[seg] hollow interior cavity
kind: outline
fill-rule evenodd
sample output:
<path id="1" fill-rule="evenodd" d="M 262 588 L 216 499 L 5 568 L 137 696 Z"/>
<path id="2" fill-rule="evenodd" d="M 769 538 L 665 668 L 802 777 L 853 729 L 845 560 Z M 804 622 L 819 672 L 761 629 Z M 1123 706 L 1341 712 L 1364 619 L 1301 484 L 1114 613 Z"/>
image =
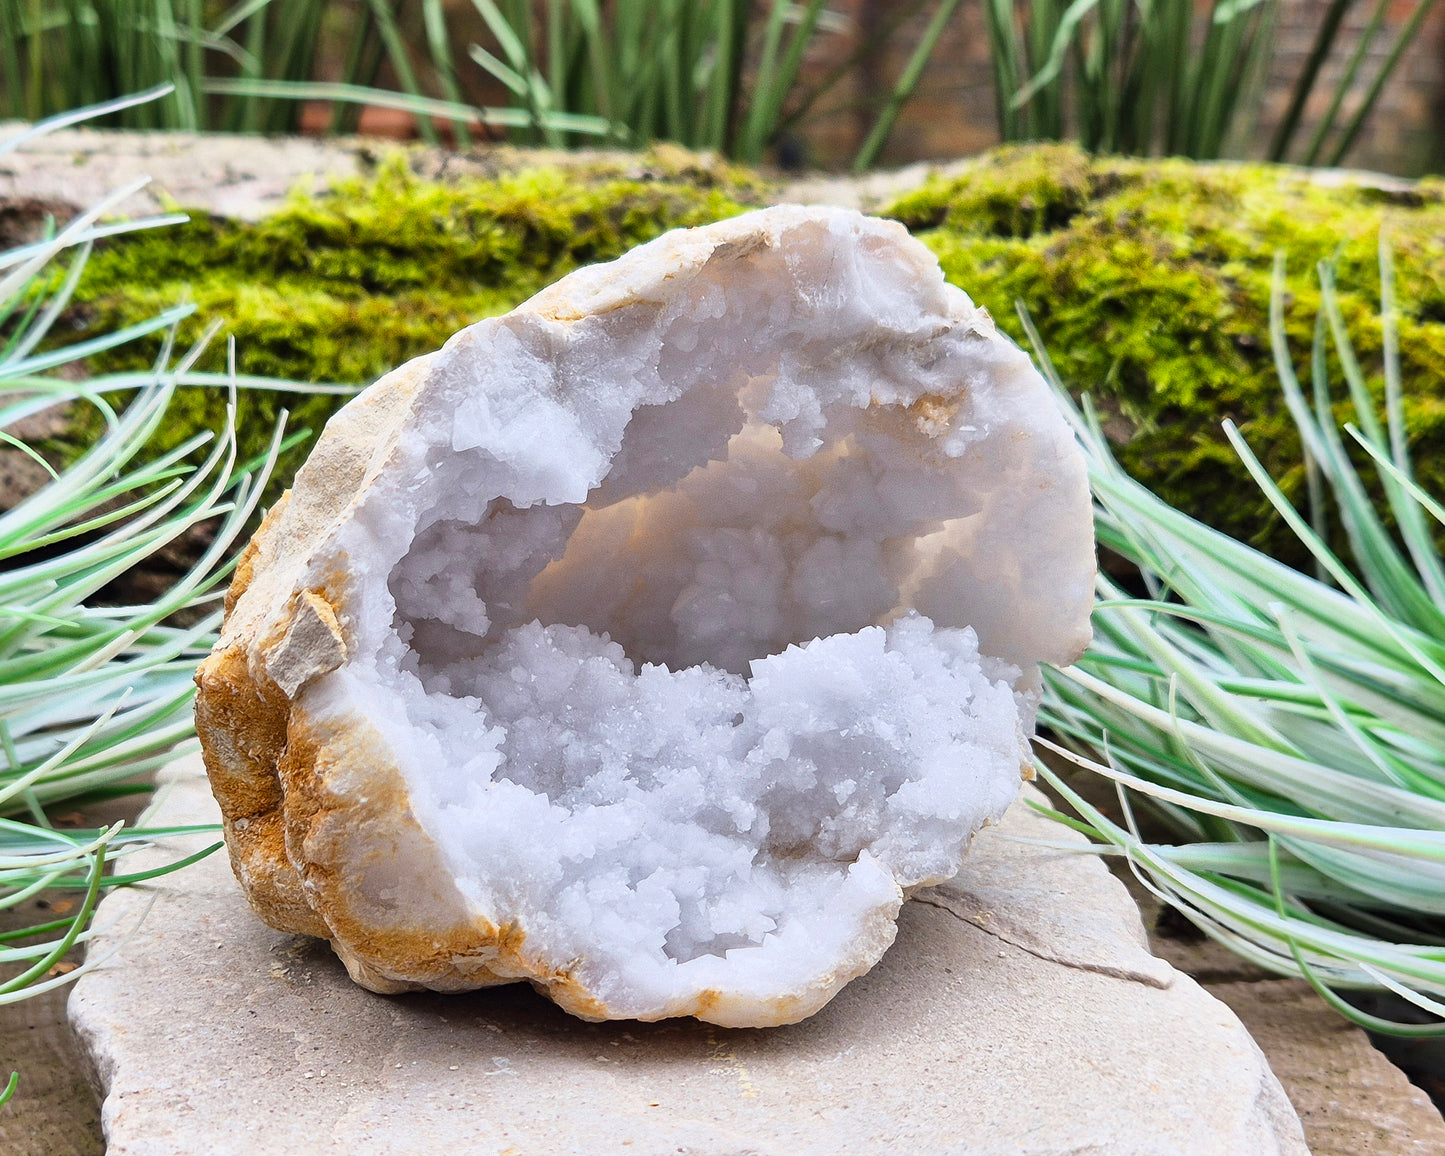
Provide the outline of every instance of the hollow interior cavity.
<path id="1" fill-rule="evenodd" d="M 537 504 L 520 509 L 506 498 L 492 499 L 475 521 L 436 509 L 390 577 L 397 631 L 410 646 L 410 665 L 430 690 L 467 695 L 467 665 L 511 629 L 530 621 L 585 627 L 618 643 L 633 661 L 681 669 L 702 664 L 745 675 L 750 662 L 797 643 L 890 621 L 936 557 L 935 543 L 959 532 L 977 505 L 947 473 L 922 463 L 906 435 L 915 416 L 905 411 L 862 419 L 855 410 L 821 432 L 816 449 L 800 460 L 785 453 L 781 431 L 757 416 L 755 399 L 766 396 L 767 378 L 696 387 L 674 403 L 641 406 L 627 429 L 612 470 L 582 504 Z"/>
<path id="2" fill-rule="evenodd" d="M 498 923 L 514 920 L 547 958 L 602 960 L 598 989 L 654 1009 L 671 988 L 652 971 L 785 943 L 801 975 L 825 973 L 870 909 L 896 901 L 895 887 L 952 875 L 971 830 L 1000 813 L 1017 790 L 1021 732 L 1011 684 L 1020 672 L 980 654 L 972 629 L 939 627 L 906 609 L 980 511 L 979 489 L 927 436 L 957 418 L 956 345 L 911 339 L 903 355 L 879 339 L 877 316 L 898 302 L 803 285 L 810 275 L 775 264 L 768 276 L 704 272 L 679 303 L 610 314 L 554 361 L 539 396 L 564 397 L 611 463 L 586 483 L 586 501 L 520 500 L 482 481 L 496 473 L 497 450 L 454 448 L 470 438 L 448 426 L 426 468 L 426 496 L 409 549 L 388 574 L 397 657 L 395 679 L 411 723 L 412 792 L 475 905 Z M 892 267 L 857 282 L 876 294 L 897 294 Z M 918 397 L 917 380 L 953 375 L 954 393 Z M 884 885 L 859 867 L 877 861 Z"/>

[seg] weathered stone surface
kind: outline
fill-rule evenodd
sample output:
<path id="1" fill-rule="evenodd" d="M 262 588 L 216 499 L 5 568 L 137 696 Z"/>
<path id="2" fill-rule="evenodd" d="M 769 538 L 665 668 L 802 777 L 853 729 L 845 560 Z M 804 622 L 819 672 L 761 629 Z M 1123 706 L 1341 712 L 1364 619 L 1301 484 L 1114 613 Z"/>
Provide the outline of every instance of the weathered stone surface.
<path id="1" fill-rule="evenodd" d="M 1366 1033 L 1339 1016 L 1305 981 L 1280 978 L 1247 963 L 1226 948 L 1194 930 L 1181 915 L 1162 910 L 1157 899 L 1116 863 L 1116 874 L 1129 888 L 1149 928 L 1151 949 L 1170 964 L 1194 978 L 1238 1015 L 1268 1058 L 1300 1118 L 1313 1156 L 1418 1156 L 1445 1151 L 1445 1121 L 1430 1097 L 1373 1045 Z"/>
<path id="2" fill-rule="evenodd" d="M 561 152 L 496 145 L 461 154 L 420 146 L 363 138 L 261 138 L 220 134 L 127 132 L 80 128 L 53 133 L 27 143 L 20 152 L 0 158 L 0 243 L 30 230 L 50 211 L 62 220 L 144 175 L 152 183 L 121 208 L 134 216 L 177 205 L 239 220 L 256 220 L 278 209 L 296 188 L 320 191 L 333 181 L 370 173 L 383 155 L 404 150 L 413 169 L 424 178 L 443 180 L 494 176 L 531 165 L 586 166 L 602 159 L 637 164 L 637 155 L 588 151 Z M 811 175 L 780 185 L 777 201 L 870 209 L 919 185 L 932 173 L 953 171 L 966 161 L 943 165 L 915 164 L 903 169 L 849 177 Z M 653 155 L 708 166 L 713 160 L 660 144 Z M 0 122 L 0 141 L 28 127 L 18 122 Z"/>
<path id="3" fill-rule="evenodd" d="M 358 137 L 329 139 L 294 137 L 263 138 L 223 134 L 119 131 L 78 128 L 57 132 L 27 143 L 20 152 L 0 158 L 0 244 L 29 238 L 48 211 L 62 220 L 144 175 L 153 183 L 119 208 L 124 214 L 139 215 L 177 205 L 239 220 L 257 220 L 281 207 L 293 189 L 322 190 L 334 181 L 370 173 L 385 154 L 405 149 L 412 169 L 427 179 L 448 180 L 469 176 L 491 177 L 532 165 L 585 166 L 603 158 L 637 161 L 636 155 L 587 151 L 561 152 L 493 145 L 460 154 L 423 146 Z M 962 173 L 974 161 L 969 158 L 943 163 L 916 163 L 900 169 L 847 177 L 812 173 L 778 183 L 776 202 L 845 206 L 869 211 L 921 185 L 930 175 Z M 1327 187 L 1358 185 L 1394 193 L 1413 189 L 1413 181 L 1362 170 L 1307 169 L 1308 179 Z M 0 141 L 29 127 L 19 122 L 0 122 Z M 703 166 L 714 162 L 705 155 L 695 158 Z"/>
<path id="4" fill-rule="evenodd" d="M 584 168 L 602 163 L 646 173 L 650 162 L 705 171 L 726 166 L 711 154 L 695 154 L 664 143 L 643 154 L 586 150 L 560 151 L 487 144 L 463 154 L 420 145 L 366 137 L 313 138 L 75 128 L 47 134 L 0 158 L 0 245 L 33 239 L 47 212 L 63 220 L 144 176 L 151 182 L 117 209 L 119 214 L 138 216 L 177 207 L 250 222 L 277 211 L 295 190 L 321 191 L 337 181 L 373 173 L 383 160 L 401 153 L 417 176 L 438 181 L 494 177 L 539 165 Z M 779 198 L 863 208 L 920 183 L 933 167 L 917 165 L 896 174 L 882 174 L 859 179 L 811 179 L 795 184 L 800 196 Z M 29 128 L 23 122 L 0 122 L 0 142 Z"/>
<path id="5" fill-rule="evenodd" d="M 221 856 L 155 884 L 153 908 L 122 954 L 79 982 L 70 1013 L 102 1086 L 110 1156 L 210 1153 L 777 1153 L 1106 1153 L 1110 1156 L 1305 1153 L 1299 1123 L 1263 1058 L 1232 1013 L 1188 979 L 1149 957 L 1128 896 L 1097 860 L 1012 841 L 1007 836 L 1058 839 L 1060 830 L 1017 804 L 999 829 L 984 832 L 958 881 L 904 907 L 898 942 L 878 967 L 804 1024 L 768 1030 L 727 1030 L 691 1022 L 582 1024 L 519 985 L 456 996 L 377 997 L 353 986 L 323 944 L 269 930 L 252 917 Z M 167 824 L 214 821 L 217 813 L 194 761 L 178 767 L 147 820 Z M 152 897 L 133 889 L 104 901 L 96 950 L 104 951 L 129 931 Z M 200 840 L 174 840 L 167 857 Z"/>
<path id="6" fill-rule="evenodd" d="M 279 208 L 289 193 L 298 186 L 324 188 L 328 182 L 361 173 L 371 149 L 359 142 L 338 143 L 304 138 L 257 139 L 213 134 L 121 132 L 77 129 L 53 133 L 26 143 L 22 151 L 0 158 L 0 205 L 8 204 L 13 214 L 29 207 L 52 210 L 61 220 L 145 175 L 153 182 L 119 209 L 136 216 L 178 205 L 251 221 Z M 0 123 L 0 140 L 24 130 L 20 123 Z"/>
<path id="7" fill-rule="evenodd" d="M 1302 980 L 1274 979 L 1265 981 L 1210 984 L 1207 989 L 1237 1013 L 1267 1054 L 1301 1119 L 1313 1156 L 1417 1156 L 1445 1152 L 1445 1122 L 1425 1092 L 1411 1084 L 1402 1071 L 1385 1061 L 1363 1032 L 1339 1016 Z"/>

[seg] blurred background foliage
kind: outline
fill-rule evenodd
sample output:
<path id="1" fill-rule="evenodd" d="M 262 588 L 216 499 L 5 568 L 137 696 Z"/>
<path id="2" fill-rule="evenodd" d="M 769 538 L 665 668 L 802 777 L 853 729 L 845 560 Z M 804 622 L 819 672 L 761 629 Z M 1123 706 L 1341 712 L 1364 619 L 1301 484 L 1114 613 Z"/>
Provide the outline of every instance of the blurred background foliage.
<path id="1" fill-rule="evenodd" d="M 1276 52 L 1279 4 L 1263 0 L 1219 0 L 1203 5 L 1184 0 L 1140 3 L 1136 0 L 983 0 L 993 60 L 1001 140 L 1075 139 L 1090 151 L 1136 155 L 1174 155 L 1206 160 L 1240 153 L 1261 93 L 1265 67 Z M 1358 138 L 1385 85 L 1434 5 L 1434 0 L 1414 0 L 1404 17 L 1389 23 L 1391 0 L 1372 0 L 1365 26 L 1346 38 L 1345 17 L 1360 6 L 1353 0 L 1319 2 L 1318 24 L 1309 51 L 1288 89 L 1287 105 L 1268 145 L 1267 160 L 1338 165 Z M 1347 57 L 1328 89 L 1329 99 L 1306 144 L 1296 147 L 1306 107 L 1321 85 L 1325 65 L 1333 55 Z M 1387 45 L 1378 61 L 1367 67 L 1370 48 L 1383 38 Z M 1347 116 L 1344 107 L 1357 85 L 1360 89 Z"/>
<path id="2" fill-rule="evenodd" d="M 1421 37 L 1437 0 L 1260 0 L 346 0 L 0 0 L 0 116 L 33 119 L 166 83 L 176 86 L 168 97 L 113 114 L 113 126 L 241 132 L 347 132 L 364 126 L 456 145 L 503 138 L 519 144 L 640 148 L 662 139 L 750 163 L 823 161 L 855 168 L 928 154 L 930 140 L 976 141 L 968 72 L 990 72 L 996 140 L 1070 139 L 1094 151 L 1141 155 L 1250 156 L 1335 164 L 1350 155 L 1405 54 Z M 900 116 L 922 90 L 926 97 L 914 120 L 954 121 L 957 132 L 940 137 L 937 124 L 889 148 Z M 1307 50 L 1290 47 L 1301 20 L 1309 22 Z M 963 93 L 950 107 L 942 92 Z"/>
<path id="3" fill-rule="evenodd" d="M 847 73 L 848 65 L 808 85 L 801 82 L 803 58 L 819 39 L 837 35 L 848 26 L 820 0 L 611 0 L 472 0 L 468 3 L 427 0 L 242 0 L 236 3 L 166 0 L 144 5 L 122 0 L 0 0 L 0 114 L 31 119 L 168 82 L 176 87 L 170 97 L 115 114 L 114 123 L 127 127 L 264 132 L 353 131 L 366 104 L 406 113 L 419 137 L 438 144 L 444 125 L 461 148 L 477 133 L 530 144 L 641 146 L 659 138 L 756 162 L 783 131 Z M 958 0 L 902 0 L 892 26 L 929 8 L 929 29 L 893 86 L 877 101 L 877 128 L 866 148 L 875 155 Z M 334 102 L 329 120 L 307 122 L 307 98 Z"/>

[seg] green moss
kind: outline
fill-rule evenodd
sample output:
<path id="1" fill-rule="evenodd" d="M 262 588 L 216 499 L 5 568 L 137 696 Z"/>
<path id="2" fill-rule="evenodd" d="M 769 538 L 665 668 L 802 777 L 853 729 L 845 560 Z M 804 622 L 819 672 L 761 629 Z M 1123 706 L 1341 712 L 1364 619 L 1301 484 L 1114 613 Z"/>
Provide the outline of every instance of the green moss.
<path id="1" fill-rule="evenodd" d="M 999 149 L 957 176 L 934 180 L 886 208 L 936 251 L 947 274 L 1022 342 L 1014 301 L 1026 304 L 1065 380 L 1094 396 L 1118 437 L 1123 464 L 1178 505 L 1286 557 L 1299 558 L 1291 539 L 1250 484 L 1219 429 L 1223 418 L 1233 419 L 1291 495 L 1304 490 L 1299 443 L 1283 410 L 1268 343 L 1268 302 L 1274 253 L 1287 253 L 1291 299 L 1288 330 L 1297 365 L 1306 366 L 1319 299 L 1315 262 L 1335 258 L 1345 315 L 1367 373 L 1379 373 L 1377 240 L 1384 228 L 1395 252 L 1412 446 L 1427 485 L 1445 493 L 1445 188 L 1428 181 L 1401 195 L 1356 187 L 1327 188 L 1290 169 L 1093 158 L 1068 145 Z M 236 336 L 242 371 L 307 380 L 365 383 L 410 357 L 436 347 L 464 324 L 503 312 L 577 266 L 611 258 L 669 228 L 721 219 L 768 200 L 769 187 L 743 172 L 708 168 L 676 149 L 629 162 L 570 169 L 543 168 L 442 184 L 417 180 L 398 163 L 319 198 L 296 198 L 281 212 L 255 225 L 200 218 L 183 227 L 119 238 L 94 256 L 77 298 L 96 329 L 137 321 L 183 299 L 200 306 L 183 341 L 216 317 Z M 333 398 L 255 393 L 246 398 L 247 446 L 257 448 L 281 405 L 315 430 L 338 402 Z M 197 392 L 169 434 L 174 441 L 220 417 L 220 398 Z M 101 369 L 148 365 L 155 349 L 137 346 L 113 355 Z"/>
<path id="2" fill-rule="evenodd" d="M 97 333 L 141 320 L 179 302 L 194 302 L 198 310 L 180 331 L 182 349 L 215 318 L 236 338 L 239 371 L 300 381 L 365 384 L 413 356 L 434 349 L 464 325 L 505 312 L 574 268 L 610 258 L 673 227 L 700 224 L 733 215 L 762 200 L 762 183 L 736 170 L 699 169 L 663 152 L 632 172 L 608 163 L 585 168 L 535 168 L 492 179 L 439 183 L 416 180 L 397 159 L 372 179 L 352 181 L 321 197 L 296 197 L 279 213 L 253 225 L 198 215 L 187 225 L 120 237 L 93 255 L 77 293 L 78 317 Z M 260 451 L 281 408 L 291 410 L 291 426 L 318 429 L 343 400 L 333 396 L 246 391 L 240 420 L 244 452 Z M 225 399 L 217 391 L 184 390 L 161 442 L 167 446 L 221 422 Z M 145 368 L 155 357 L 159 342 L 136 342 L 92 362 L 95 371 Z M 217 342 L 199 368 L 223 369 L 224 342 Z M 301 446 L 283 462 L 280 476 L 289 477 L 307 450 Z"/>
<path id="3" fill-rule="evenodd" d="M 1252 485 L 1221 433 L 1220 422 L 1231 418 L 1292 497 L 1304 490 L 1299 442 L 1283 408 L 1267 335 L 1273 255 L 1286 253 L 1291 297 L 1287 328 L 1296 363 L 1305 373 L 1319 300 L 1316 262 L 1335 259 L 1345 318 L 1365 370 L 1378 380 L 1380 357 L 1378 238 L 1384 229 L 1395 253 L 1400 332 L 1413 450 L 1426 485 L 1445 493 L 1445 210 L 1445 188 L 1430 182 L 1398 195 L 1371 189 L 1323 187 L 1294 170 L 1265 166 L 1198 166 L 1183 162 L 1091 158 L 1067 145 L 998 150 L 958 177 L 934 180 L 888 207 L 936 252 L 946 272 L 1022 344 L 1024 335 L 1014 302 L 1027 306 L 1064 381 L 1092 396 L 1112 421 L 1122 463 L 1176 505 L 1280 555 L 1299 559 L 1293 540 Z"/>

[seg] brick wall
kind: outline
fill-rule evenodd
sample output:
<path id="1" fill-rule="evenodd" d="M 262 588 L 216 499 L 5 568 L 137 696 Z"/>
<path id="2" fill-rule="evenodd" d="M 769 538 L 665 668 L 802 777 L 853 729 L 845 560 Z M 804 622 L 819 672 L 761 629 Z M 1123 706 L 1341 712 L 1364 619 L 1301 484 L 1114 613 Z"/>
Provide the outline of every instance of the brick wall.
<path id="1" fill-rule="evenodd" d="M 1445 106 L 1445 9 L 1437 5 L 1400 61 L 1358 141 L 1344 161 L 1355 166 L 1409 174 L 1445 167 Z M 1320 0 L 1289 0 L 1283 5 L 1260 126 L 1272 130 L 1284 110 L 1293 81 L 1304 64 L 1325 6 Z M 1308 106 L 1304 142 L 1328 104 L 1347 61 L 1367 23 L 1371 4 L 1356 2 L 1345 21 L 1343 41 L 1326 66 Z M 1391 0 L 1385 26 L 1369 46 L 1356 89 L 1369 85 L 1414 6 L 1413 0 Z M 1345 120 L 1363 93 L 1357 91 L 1345 106 Z"/>
<path id="2" fill-rule="evenodd" d="M 887 164 L 972 154 L 997 142 L 996 109 L 987 37 L 978 0 L 964 0 L 924 73 L 917 94 L 898 123 L 882 161 Z M 1445 4 L 1436 7 L 1406 52 L 1358 143 L 1346 158 L 1346 164 L 1408 174 L 1445 169 Z M 861 67 L 825 101 L 800 129 L 798 145 L 808 161 L 828 165 L 845 163 L 862 139 L 873 111 L 925 27 L 932 5 L 901 26 L 883 49 L 864 53 Z M 1232 155 L 1263 156 L 1327 7 L 1323 0 L 1282 0 L 1262 98 L 1252 123 L 1230 151 Z M 809 63 L 809 74 L 817 78 L 864 46 L 878 44 L 903 0 L 832 0 L 830 7 L 842 17 L 840 30 L 820 36 Z M 1371 0 L 1357 0 L 1310 102 L 1296 148 L 1308 141 L 1374 5 Z M 1414 6 L 1414 0 L 1392 0 L 1385 26 L 1370 45 L 1355 93 L 1345 102 L 1345 120 Z"/>

